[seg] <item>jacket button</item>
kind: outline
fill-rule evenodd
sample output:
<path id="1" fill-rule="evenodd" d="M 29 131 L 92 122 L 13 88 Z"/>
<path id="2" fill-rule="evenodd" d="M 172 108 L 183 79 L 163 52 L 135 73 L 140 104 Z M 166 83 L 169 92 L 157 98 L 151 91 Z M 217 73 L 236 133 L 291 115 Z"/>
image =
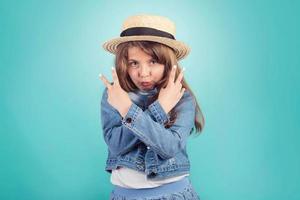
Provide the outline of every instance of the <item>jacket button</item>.
<path id="1" fill-rule="evenodd" d="M 156 175 L 156 173 L 155 172 L 151 172 L 149 175 L 149 177 L 155 177 Z"/>
<path id="2" fill-rule="evenodd" d="M 127 124 L 128 123 L 131 123 L 132 119 L 130 117 L 126 119 Z"/>

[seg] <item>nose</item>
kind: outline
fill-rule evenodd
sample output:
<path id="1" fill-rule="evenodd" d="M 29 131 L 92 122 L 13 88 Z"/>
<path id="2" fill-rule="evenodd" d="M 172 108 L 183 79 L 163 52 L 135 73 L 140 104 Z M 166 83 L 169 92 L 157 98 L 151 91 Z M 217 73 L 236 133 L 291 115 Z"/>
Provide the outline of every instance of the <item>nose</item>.
<path id="1" fill-rule="evenodd" d="M 151 70 L 149 66 L 147 65 L 141 65 L 139 72 L 139 76 L 142 77 L 147 77 L 151 75 Z"/>

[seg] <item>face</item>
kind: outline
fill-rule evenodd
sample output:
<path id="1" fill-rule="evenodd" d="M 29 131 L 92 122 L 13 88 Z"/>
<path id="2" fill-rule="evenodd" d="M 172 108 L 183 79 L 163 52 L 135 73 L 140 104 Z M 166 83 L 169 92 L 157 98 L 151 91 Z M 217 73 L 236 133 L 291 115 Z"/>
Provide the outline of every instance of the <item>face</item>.
<path id="1" fill-rule="evenodd" d="M 158 81 L 160 81 L 163 77 L 164 69 L 164 65 L 159 63 L 153 58 L 149 55 L 144 52 L 138 47 L 130 47 L 128 50 L 128 73 L 130 77 L 133 82 L 140 90 L 145 91 L 153 89 Z"/>

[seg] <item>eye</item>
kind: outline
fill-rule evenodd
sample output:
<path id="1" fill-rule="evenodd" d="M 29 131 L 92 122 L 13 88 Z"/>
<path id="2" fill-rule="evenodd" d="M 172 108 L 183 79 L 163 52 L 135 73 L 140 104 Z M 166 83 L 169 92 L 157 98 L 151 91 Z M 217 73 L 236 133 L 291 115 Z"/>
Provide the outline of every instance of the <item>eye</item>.
<path id="1" fill-rule="evenodd" d="M 153 60 L 150 61 L 151 64 L 156 64 L 157 62 L 157 61 L 153 59 Z"/>
<path id="2" fill-rule="evenodd" d="M 129 62 L 129 66 L 134 67 L 136 67 L 137 66 L 137 62 L 135 61 L 131 61 L 133 62 Z"/>

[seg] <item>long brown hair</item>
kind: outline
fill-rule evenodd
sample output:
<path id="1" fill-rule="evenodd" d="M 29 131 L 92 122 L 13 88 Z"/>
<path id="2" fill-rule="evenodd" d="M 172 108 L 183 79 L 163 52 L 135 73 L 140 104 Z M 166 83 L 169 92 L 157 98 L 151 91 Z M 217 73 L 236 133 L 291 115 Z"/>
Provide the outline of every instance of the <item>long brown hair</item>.
<path id="1" fill-rule="evenodd" d="M 176 78 L 180 72 L 180 66 L 174 52 L 174 50 L 167 46 L 156 42 L 146 41 L 131 41 L 129 42 L 121 43 L 117 49 L 115 61 L 116 71 L 118 75 L 120 84 L 123 89 L 128 92 L 131 92 L 138 89 L 131 79 L 127 71 L 128 67 L 128 49 L 131 47 L 138 47 L 153 58 L 159 63 L 165 65 L 163 78 L 156 85 L 158 93 L 150 100 L 152 102 L 157 99 L 160 89 L 166 87 L 168 82 L 170 72 L 173 66 L 173 65 L 177 65 Z M 194 98 L 196 105 L 196 112 L 194 120 L 195 122 L 196 132 L 202 132 L 204 126 L 205 120 L 195 96 L 191 89 L 183 77 L 182 86 L 191 93 Z M 175 122 L 177 114 L 174 108 L 170 112 L 170 119 L 165 125 L 166 128 L 168 128 Z"/>

